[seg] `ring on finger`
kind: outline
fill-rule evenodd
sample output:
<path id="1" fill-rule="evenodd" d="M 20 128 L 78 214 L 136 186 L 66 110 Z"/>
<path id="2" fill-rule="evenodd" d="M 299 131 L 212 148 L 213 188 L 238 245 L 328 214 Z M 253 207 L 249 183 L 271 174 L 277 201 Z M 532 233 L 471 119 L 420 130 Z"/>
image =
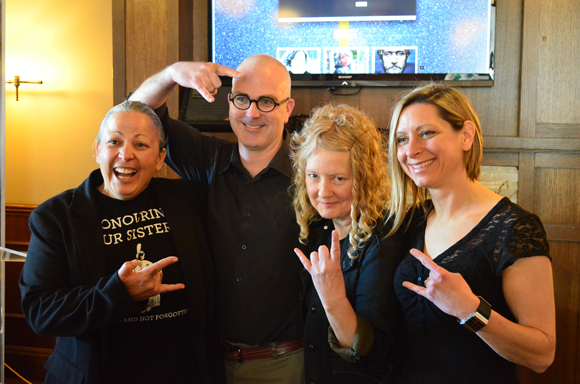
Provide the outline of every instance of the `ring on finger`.
<path id="1" fill-rule="evenodd" d="M 424 285 L 426 288 L 427 286 L 427 284 L 430 279 L 429 276 L 426 280 L 425 278 Z"/>

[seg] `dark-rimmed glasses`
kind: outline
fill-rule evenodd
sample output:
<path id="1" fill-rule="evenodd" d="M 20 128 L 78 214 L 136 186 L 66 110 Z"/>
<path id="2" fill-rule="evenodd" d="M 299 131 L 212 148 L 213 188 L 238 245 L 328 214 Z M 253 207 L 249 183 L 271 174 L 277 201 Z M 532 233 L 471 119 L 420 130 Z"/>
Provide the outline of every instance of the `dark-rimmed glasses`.
<path id="1" fill-rule="evenodd" d="M 230 102 L 231 101 L 235 107 L 241 110 L 246 110 L 250 108 L 252 102 L 254 102 L 259 110 L 262 112 L 270 112 L 280 105 L 288 101 L 291 98 L 289 97 L 285 99 L 279 103 L 276 103 L 273 99 L 269 97 L 263 96 L 256 100 L 250 99 L 247 95 L 243 94 L 238 94 L 233 97 L 231 93 L 227 95 Z"/>

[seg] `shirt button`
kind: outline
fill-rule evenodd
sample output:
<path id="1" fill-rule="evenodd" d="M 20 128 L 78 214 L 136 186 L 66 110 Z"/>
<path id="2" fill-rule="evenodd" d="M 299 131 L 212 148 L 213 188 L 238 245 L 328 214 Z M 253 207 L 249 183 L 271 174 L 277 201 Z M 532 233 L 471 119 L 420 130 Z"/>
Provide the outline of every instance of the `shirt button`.
<path id="1" fill-rule="evenodd" d="M 245 214 L 246 217 L 250 217 L 251 215 L 249 212 Z"/>
<path id="2" fill-rule="evenodd" d="M 241 249 L 242 248 L 244 250 L 248 249 L 247 248 L 247 246 L 246 245 L 242 245 Z"/>
<path id="3" fill-rule="evenodd" d="M 237 279 L 236 277 L 236 282 L 240 283 L 242 280 L 241 276 L 240 278 L 239 276 Z"/>
<path id="4" fill-rule="evenodd" d="M 326 224 L 324 227 L 324 230 L 327 230 L 328 228 L 328 227 Z"/>
<path id="5" fill-rule="evenodd" d="M 311 344 L 310 345 L 309 343 L 308 348 L 310 351 L 314 351 L 315 350 L 315 346 Z"/>
<path id="6" fill-rule="evenodd" d="M 418 277 L 417 280 L 419 282 L 421 282 L 422 278 L 420 277 Z"/>
<path id="7" fill-rule="evenodd" d="M 317 311 L 317 307 L 316 306 L 312 306 L 311 309 L 312 312 L 316 312 Z"/>

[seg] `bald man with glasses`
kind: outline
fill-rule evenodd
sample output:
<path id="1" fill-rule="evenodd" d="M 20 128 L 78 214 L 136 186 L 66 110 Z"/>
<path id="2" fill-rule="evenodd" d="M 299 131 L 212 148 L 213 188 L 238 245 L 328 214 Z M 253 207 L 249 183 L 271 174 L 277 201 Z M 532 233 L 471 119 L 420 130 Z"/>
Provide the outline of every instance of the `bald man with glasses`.
<path id="1" fill-rule="evenodd" d="M 299 246 L 298 238 L 299 230 L 288 192 L 292 176 L 292 169 L 289 157 L 289 138 L 284 129 L 294 107 L 294 101 L 291 97 L 290 75 L 282 63 L 269 55 L 254 55 L 245 59 L 236 70 L 213 63 L 178 62 L 145 81 L 129 99 L 142 101 L 156 110 L 162 120 L 167 138 L 167 163 L 180 177 L 200 183 L 206 193 L 208 206 L 207 231 L 214 259 L 218 284 L 216 305 L 219 331 L 224 354 L 227 383 L 300 383 L 303 379 L 303 327 L 300 307 L 304 292 L 300 276 L 302 267 L 292 251 Z M 211 103 L 221 84 L 219 76 L 233 77 L 232 91 L 229 95 L 229 121 L 238 141 L 234 143 L 204 135 L 185 123 L 169 118 L 165 102 L 170 91 L 177 85 L 195 89 Z"/>

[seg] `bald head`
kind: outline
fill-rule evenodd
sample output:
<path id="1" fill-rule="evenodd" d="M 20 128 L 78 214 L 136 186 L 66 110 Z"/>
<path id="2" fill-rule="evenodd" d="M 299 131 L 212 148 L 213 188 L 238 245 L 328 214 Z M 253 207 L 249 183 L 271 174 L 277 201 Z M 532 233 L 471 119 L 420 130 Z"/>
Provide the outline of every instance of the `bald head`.
<path id="1" fill-rule="evenodd" d="M 286 67 L 279 61 L 270 55 L 262 54 L 256 54 L 248 57 L 238 66 L 237 70 L 245 75 L 241 78 L 250 82 L 254 76 L 258 76 L 279 84 L 283 89 L 284 93 L 290 96 L 291 86 L 291 80 L 290 75 Z M 233 84 L 234 84 L 241 79 L 233 78 Z"/>

